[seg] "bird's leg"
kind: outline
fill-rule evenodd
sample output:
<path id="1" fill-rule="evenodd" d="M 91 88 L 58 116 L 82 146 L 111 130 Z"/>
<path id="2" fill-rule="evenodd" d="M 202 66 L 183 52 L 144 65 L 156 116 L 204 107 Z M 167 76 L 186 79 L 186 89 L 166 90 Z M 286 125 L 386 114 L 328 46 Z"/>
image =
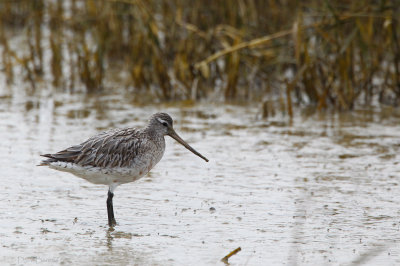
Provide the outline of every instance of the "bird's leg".
<path id="1" fill-rule="evenodd" d="M 113 202 L 112 200 L 114 195 L 109 189 L 108 194 L 107 203 L 108 221 L 109 226 L 112 227 L 116 225 L 116 221 L 114 215 L 113 206 Z"/>

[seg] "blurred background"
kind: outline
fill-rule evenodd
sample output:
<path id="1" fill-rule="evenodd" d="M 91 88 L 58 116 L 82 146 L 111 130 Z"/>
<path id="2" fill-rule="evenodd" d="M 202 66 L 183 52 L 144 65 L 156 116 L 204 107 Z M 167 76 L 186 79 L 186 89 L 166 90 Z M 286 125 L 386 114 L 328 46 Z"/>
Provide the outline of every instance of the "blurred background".
<path id="1" fill-rule="evenodd" d="M 19 82 L 19 89 L 33 93 L 45 89 L 72 93 L 79 92 L 92 93 L 120 89 L 131 92 L 137 102 L 181 101 L 196 102 L 200 100 L 245 102 L 250 104 L 261 103 L 265 118 L 279 109 L 292 116 L 294 106 L 313 106 L 319 109 L 352 110 L 358 105 L 375 105 L 380 103 L 397 106 L 400 98 L 400 55 L 399 24 L 400 6 L 398 1 L 300 1 L 296 0 L 234 1 L 201 1 L 83 0 L 53 1 L 36 0 L 1 0 L 0 5 L 0 36 L 2 97 L 13 93 L 3 89 Z"/>
<path id="2" fill-rule="evenodd" d="M 399 175 L 400 143 L 400 54 L 400 1 L 290 0 L 185 1 L 179 0 L 0 0 L 0 225 L 0 265 L 11 265 L 224 265 L 222 258 L 240 246 L 242 250 L 227 260 L 232 265 L 400 265 L 400 184 Z M 168 138 L 165 156 L 150 173 L 137 182 L 118 187 L 114 199 L 115 216 L 119 223 L 113 232 L 108 230 L 106 207 L 107 187 L 90 184 L 69 174 L 37 166 L 41 159 L 40 154 L 56 152 L 78 143 L 103 130 L 118 127 L 142 127 L 153 112 L 168 112 L 174 118 L 174 129 L 191 145 L 211 161 L 205 163 Z"/>

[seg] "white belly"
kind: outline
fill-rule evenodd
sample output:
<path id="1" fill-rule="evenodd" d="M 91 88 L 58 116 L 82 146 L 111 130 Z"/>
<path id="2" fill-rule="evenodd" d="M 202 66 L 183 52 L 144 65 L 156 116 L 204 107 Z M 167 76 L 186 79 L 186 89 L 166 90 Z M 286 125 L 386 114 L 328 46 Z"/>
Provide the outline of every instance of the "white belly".
<path id="1" fill-rule="evenodd" d="M 63 162 L 54 162 L 49 164 L 50 168 L 57 170 L 71 173 L 92 183 L 97 184 L 102 184 L 107 185 L 114 188 L 120 184 L 122 184 L 136 181 L 148 173 L 161 159 L 163 155 L 163 151 L 156 153 L 152 153 L 147 156 L 143 156 L 137 159 L 132 167 L 119 167 L 107 168 L 88 166 L 81 166 L 73 163 Z"/>

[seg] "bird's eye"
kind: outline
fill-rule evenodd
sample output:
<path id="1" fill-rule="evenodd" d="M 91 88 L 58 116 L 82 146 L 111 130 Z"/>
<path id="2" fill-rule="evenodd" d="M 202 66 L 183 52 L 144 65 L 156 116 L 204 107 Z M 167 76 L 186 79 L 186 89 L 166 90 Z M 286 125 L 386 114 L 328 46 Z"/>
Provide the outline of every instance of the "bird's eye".
<path id="1" fill-rule="evenodd" d="M 162 122 L 162 125 L 166 127 L 169 125 L 165 122 Z"/>

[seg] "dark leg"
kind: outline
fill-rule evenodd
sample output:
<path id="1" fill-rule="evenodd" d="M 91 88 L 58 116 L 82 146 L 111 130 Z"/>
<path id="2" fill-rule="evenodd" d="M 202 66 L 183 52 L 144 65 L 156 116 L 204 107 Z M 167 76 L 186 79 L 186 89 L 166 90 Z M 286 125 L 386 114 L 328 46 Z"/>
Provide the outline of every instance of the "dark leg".
<path id="1" fill-rule="evenodd" d="M 112 227 L 116 225 L 116 221 L 114 217 L 113 206 L 113 202 L 112 200 L 114 195 L 109 189 L 108 194 L 107 203 L 108 219 L 108 223 L 110 227 Z"/>

